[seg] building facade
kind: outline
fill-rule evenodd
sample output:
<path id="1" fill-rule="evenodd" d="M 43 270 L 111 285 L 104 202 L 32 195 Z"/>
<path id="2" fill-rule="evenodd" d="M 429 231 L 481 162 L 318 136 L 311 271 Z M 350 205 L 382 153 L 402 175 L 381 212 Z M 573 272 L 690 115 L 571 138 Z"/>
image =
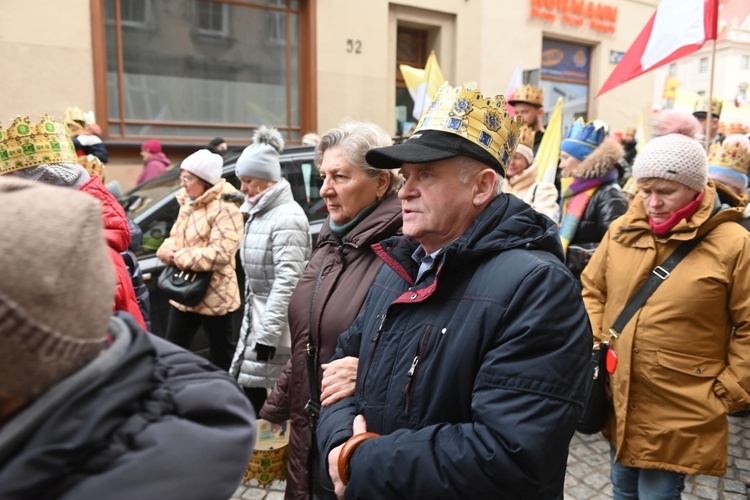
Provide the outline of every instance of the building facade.
<path id="1" fill-rule="evenodd" d="M 649 113 L 653 104 L 654 76 L 646 74 L 595 99 L 596 92 L 654 11 L 658 0 L 80 0 L 28 0 L 24 2 L 4 2 L 0 8 L 3 35 L 0 39 L 0 56 L 10 70 L 0 73 L 2 121 L 7 124 L 16 114 L 35 116 L 47 113 L 60 117 L 69 105 L 94 110 L 112 157 L 106 174 L 126 188 L 132 186 L 140 165 L 139 144 L 153 137 L 160 139 L 172 161 L 177 161 L 218 135 L 237 145 L 246 144 L 257 125 L 277 126 L 293 145 L 307 132 L 323 133 L 346 118 L 373 121 L 397 136 L 410 119 L 412 105 L 397 65 L 423 66 L 431 51 L 435 52 L 445 78 L 454 85 L 475 79 L 485 93 L 503 94 L 517 66 L 522 66 L 526 80 L 545 88 L 545 108 L 550 112 L 558 96 L 564 99 L 566 124 L 578 116 L 604 119 L 616 130 L 635 125 L 639 113 Z"/>

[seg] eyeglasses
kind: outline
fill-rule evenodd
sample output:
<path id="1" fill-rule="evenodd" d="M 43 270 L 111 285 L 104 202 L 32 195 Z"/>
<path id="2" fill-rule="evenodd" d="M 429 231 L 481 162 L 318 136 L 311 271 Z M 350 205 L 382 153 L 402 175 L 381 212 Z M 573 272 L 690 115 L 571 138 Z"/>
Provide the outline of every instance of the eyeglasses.
<path id="1" fill-rule="evenodd" d="M 184 176 L 180 176 L 179 178 L 181 182 L 183 182 L 187 184 L 189 184 L 195 181 L 196 179 L 192 177 Z"/>

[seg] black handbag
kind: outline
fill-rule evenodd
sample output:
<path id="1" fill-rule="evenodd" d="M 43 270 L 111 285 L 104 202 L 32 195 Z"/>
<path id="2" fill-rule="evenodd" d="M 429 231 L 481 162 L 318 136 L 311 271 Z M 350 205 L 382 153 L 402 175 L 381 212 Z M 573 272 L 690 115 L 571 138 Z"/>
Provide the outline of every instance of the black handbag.
<path id="1" fill-rule="evenodd" d="M 584 401 L 584 408 L 576 427 L 577 431 L 586 434 L 596 434 L 605 428 L 612 405 L 611 398 L 607 389 L 609 378 L 606 368 L 607 352 L 610 348 L 609 342 L 613 338 L 617 339 L 624 328 L 637 310 L 641 308 L 649 297 L 663 281 L 667 279 L 676 265 L 708 235 L 709 231 L 700 236 L 680 244 L 676 250 L 660 265 L 654 268 L 647 279 L 629 300 L 609 331 L 610 338 L 594 346 L 586 374 L 587 378 Z"/>
<path id="2" fill-rule="evenodd" d="M 187 270 L 181 270 L 174 266 L 166 266 L 159 276 L 157 282 L 157 286 L 168 298 L 186 306 L 194 306 L 199 304 L 206 295 L 213 272 L 198 272 Z"/>

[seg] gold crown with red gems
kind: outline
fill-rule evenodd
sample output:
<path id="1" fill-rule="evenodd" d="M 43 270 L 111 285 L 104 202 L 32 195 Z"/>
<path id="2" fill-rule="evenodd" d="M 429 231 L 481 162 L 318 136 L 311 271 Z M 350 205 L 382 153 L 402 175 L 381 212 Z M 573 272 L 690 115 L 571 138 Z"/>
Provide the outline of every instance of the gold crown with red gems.
<path id="1" fill-rule="evenodd" d="M 0 175 L 14 171 L 50 163 L 75 163 L 78 158 L 67 127 L 63 124 L 56 122 L 48 115 L 43 115 L 38 124 L 31 124 L 29 117 L 16 117 L 7 129 L 0 128 Z"/>
<path id="2" fill-rule="evenodd" d="M 721 167 L 731 169 L 743 174 L 747 175 L 748 169 L 750 165 L 750 153 L 744 146 L 739 143 L 723 144 L 716 142 L 710 145 L 708 157 L 708 163 L 709 167 Z"/>
<path id="3" fill-rule="evenodd" d="M 533 149 L 535 137 L 536 132 L 531 129 L 527 124 L 523 123 L 519 128 L 519 143 Z"/>
<path id="4" fill-rule="evenodd" d="M 513 156 L 519 139 L 519 127 L 523 122 L 521 117 L 510 117 L 505 107 L 506 101 L 502 95 L 498 95 L 493 98 L 484 98 L 475 81 L 453 88 L 446 81 L 433 97 L 430 104 L 418 123 L 415 132 L 430 130 L 440 131 L 459 135 L 485 150 L 497 160 L 505 171 L 510 160 Z"/>
<path id="5" fill-rule="evenodd" d="M 509 100 L 509 104 L 514 105 L 517 103 L 526 103 L 541 107 L 543 106 L 543 89 L 535 87 L 528 83 L 514 91 L 513 98 Z"/>

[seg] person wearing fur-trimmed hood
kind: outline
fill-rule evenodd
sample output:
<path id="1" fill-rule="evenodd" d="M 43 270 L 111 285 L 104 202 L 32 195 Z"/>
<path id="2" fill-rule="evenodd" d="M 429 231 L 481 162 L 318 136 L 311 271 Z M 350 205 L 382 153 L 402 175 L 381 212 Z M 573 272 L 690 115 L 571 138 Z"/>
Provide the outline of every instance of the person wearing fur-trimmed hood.
<path id="1" fill-rule="evenodd" d="M 279 153 L 283 150 L 284 141 L 278 130 L 261 126 L 254 135 L 252 144 L 245 149 L 237 161 L 236 173 L 246 200 L 240 210 L 247 215 L 244 236 L 240 246 L 240 255 L 246 279 L 245 286 L 246 302 L 240 334 L 229 372 L 236 377 L 258 414 L 266 399 L 267 389 L 273 387 L 291 355 L 291 342 L 288 323 L 288 311 L 289 301 L 310 256 L 312 247 L 308 220 L 302 208 L 294 199 L 289 182 L 281 176 Z"/>
<path id="2" fill-rule="evenodd" d="M 579 118 L 573 125 L 561 145 L 561 156 L 560 167 L 562 176 L 560 209 L 561 213 L 559 231 L 566 257 L 566 265 L 578 277 L 612 222 L 627 211 L 628 206 L 626 198 L 619 185 L 616 164 L 624 155 L 624 149 L 617 141 L 607 138 L 608 132 L 607 124 L 599 120 L 587 123 Z"/>

